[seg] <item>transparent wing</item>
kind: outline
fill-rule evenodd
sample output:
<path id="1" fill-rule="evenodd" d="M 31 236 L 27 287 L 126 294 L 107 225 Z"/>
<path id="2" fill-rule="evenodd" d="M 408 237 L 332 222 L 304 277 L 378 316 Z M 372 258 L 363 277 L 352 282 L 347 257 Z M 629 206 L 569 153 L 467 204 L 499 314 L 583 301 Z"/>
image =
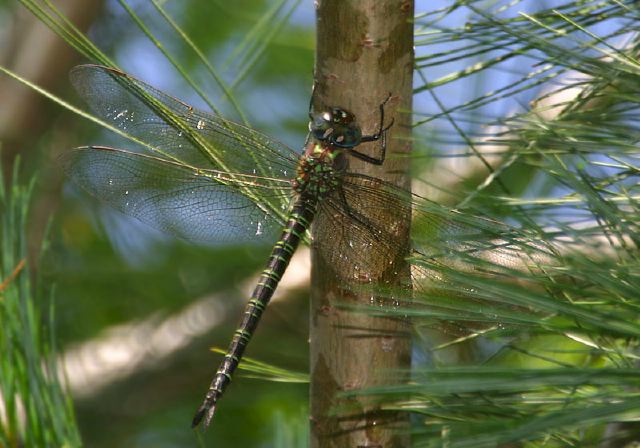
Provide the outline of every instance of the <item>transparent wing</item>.
<path id="1" fill-rule="evenodd" d="M 281 219 L 269 212 L 270 206 L 279 207 L 288 199 L 282 196 L 288 187 L 288 181 L 230 174 L 213 170 L 204 170 L 154 156 L 105 147 L 89 147 L 74 150 L 61 156 L 61 162 L 66 173 L 73 181 L 94 196 L 126 214 L 136 218 L 158 229 L 189 240 L 223 242 L 244 241 L 249 238 L 272 237 L 282 224 Z"/>
<path id="2" fill-rule="evenodd" d="M 80 65 L 70 71 L 71 82 L 96 116 L 153 147 L 166 156 L 195 167 L 258 175 L 269 177 L 291 177 L 299 155 L 286 146 L 259 132 L 217 116 L 197 110 L 137 79 L 117 70 L 97 65 Z"/>

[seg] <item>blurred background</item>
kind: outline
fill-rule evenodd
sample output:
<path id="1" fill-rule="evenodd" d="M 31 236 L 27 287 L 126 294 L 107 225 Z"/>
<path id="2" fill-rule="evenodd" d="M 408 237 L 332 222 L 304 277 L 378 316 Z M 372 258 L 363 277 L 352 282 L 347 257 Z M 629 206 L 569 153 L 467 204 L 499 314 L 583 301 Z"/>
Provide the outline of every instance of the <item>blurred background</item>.
<path id="1" fill-rule="evenodd" d="M 123 141 L 8 77 L 0 75 L 0 138 L 2 166 L 6 179 L 14 179 L 13 165 L 19 156 L 21 179 L 37 176 L 27 222 L 29 255 L 37 264 L 40 288 L 54 296 L 56 352 L 65 367 L 83 443 L 87 446 L 230 446 L 306 446 L 308 384 L 261 381 L 241 372 L 225 396 L 212 427 L 201 436 L 190 430 L 190 421 L 222 356 L 209 352 L 210 347 L 226 348 L 255 280 L 270 251 L 270 246 L 193 245 L 163 234 L 100 203 L 66 181 L 55 158 L 67 149 L 89 144 L 123 146 Z M 521 11 L 533 14 L 555 2 L 521 1 L 515 10 L 505 6 L 508 2 L 479 2 L 521 31 L 521 42 L 487 28 L 483 30 L 467 24 L 471 17 L 482 18 L 477 9 L 461 7 L 462 2 L 417 1 L 414 133 L 416 192 L 447 205 L 457 204 L 487 177 L 484 165 L 472 156 L 471 139 L 485 152 L 497 151 L 489 137 L 507 131 L 499 125 L 530 110 L 533 100 L 548 99 L 551 88 L 570 95 L 564 100 L 554 97 L 554 105 L 574 99 L 567 86 L 580 85 L 583 74 L 572 69 L 585 61 L 572 60 L 559 68 L 544 63 L 576 48 L 544 52 L 544 44 L 532 48 L 543 28 L 522 19 Z M 198 47 L 227 84 L 252 126 L 297 150 L 305 139 L 314 59 L 314 1 L 238 1 L 186 0 L 160 3 Z M 122 4 L 127 4 L 219 108 L 232 121 L 240 118 L 201 62 L 150 1 L 62 0 L 53 4 L 126 72 L 198 108 L 208 109 L 153 42 L 146 37 Z M 30 2 L 0 1 L 0 64 L 78 107 L 84 107 L 70 85 L 67 72 L 75 65 L 86 62 L 24 6 Z M 303 374 L 308 371 L 308 250 L 298 253 L 247 352 L 248 357 Z M 568 186 L 552 182 L 532 169 L 536 162 L 510 165 L 504 179 L 513 194 L 524 198 L 567 193 Z M 611 7 L 591 22 L 590 32 L 606 35 L 610 44 L 625 47 L 633 27 L 623 28 L 624 10 Z M 482 358 L 489 358 L 505 345 L 503 341 L 484 344 Z M 432 364 L 431 354 L 415 349 L 415 365 Z M 576 218 L 561 205 L 546 218 Z M 526 347 L 533 352 L 546 344 L 538 339 Z M 591 47 L 584 49 L 584 57 L 600 58 Z M 51 302 L 41 302 L 46 311 Z"/>

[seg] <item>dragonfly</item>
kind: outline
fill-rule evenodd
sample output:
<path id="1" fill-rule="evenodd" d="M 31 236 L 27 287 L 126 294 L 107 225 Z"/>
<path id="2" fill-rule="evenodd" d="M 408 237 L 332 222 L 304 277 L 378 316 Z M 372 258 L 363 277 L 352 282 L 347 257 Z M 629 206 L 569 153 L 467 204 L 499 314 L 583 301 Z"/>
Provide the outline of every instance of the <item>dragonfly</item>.
<path id="1" fill-rule="evenodd" d="M 135 150 L 98 146 L 81 147 L 64 154 L 60 160 L 68 177 L 90 194 L 124 213 L 165 232 L 193 241 L 233 242 L 269 238 L 280 233 L 244 311 L 240 324 L 192 422 L 192 426 L 209 425 L 267 305 L 300 242 L 311 242 L 333 274 L 344 283 L 358 284 L 375 282 L 400 266 L 409 250 L 407 237 L 413 211 L 411 193 L 382 180 L 349 171 L 349 160 L 355 158 L 372 165 L 381 165 L 385 161 L 387 134 L 394 120 L 385 120 L 385 111 L 390 95 L 378 106 L 379 124 L 369 135 L 363 132 L 354 114 L 340 107 L 327 107 L 317 112 L 309 111 L 309 135 L 301 153 L 251 128 L 194 108 L 119 70 L 98 65 L 81 65 L 70 72 L 71 81 L 94 115 L 143 146 Z M 311 241 L 308 231 L 312 222 L 323 228 L 325 237 Z M 422 213 L 422 219 L 435 229 L 444 229 L 444 222 Z M 370 155 L 358 149 L 362 143 L 370 143 L 378 154 Z"/>

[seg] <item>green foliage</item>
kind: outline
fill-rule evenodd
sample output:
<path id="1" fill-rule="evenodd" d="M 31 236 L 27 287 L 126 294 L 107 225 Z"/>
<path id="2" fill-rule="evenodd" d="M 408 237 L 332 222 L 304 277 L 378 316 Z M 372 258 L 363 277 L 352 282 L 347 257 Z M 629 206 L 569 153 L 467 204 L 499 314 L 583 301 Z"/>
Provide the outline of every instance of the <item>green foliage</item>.
<path id="1" fill-rule="evenodd" d="M 12 182 L 7 188 L 0 172 L 0 277 L 0 361 L 0 445 L 7 447 L 32 446 L 48 446 L 71 447 L 80 446 L 80 438 L 71 402 L 63 385 L 59 382 L 60 374 L 57 364 L 56 346 L 53 331 L 53 307 L 52 298 L 45 295 L 35 281 L 27 259 L 27 220 L 33 183 L 26 185 L 19 183 L 17 163 Z M 46 311 L 50 312 L 49 320 L 45 319 Z"/>

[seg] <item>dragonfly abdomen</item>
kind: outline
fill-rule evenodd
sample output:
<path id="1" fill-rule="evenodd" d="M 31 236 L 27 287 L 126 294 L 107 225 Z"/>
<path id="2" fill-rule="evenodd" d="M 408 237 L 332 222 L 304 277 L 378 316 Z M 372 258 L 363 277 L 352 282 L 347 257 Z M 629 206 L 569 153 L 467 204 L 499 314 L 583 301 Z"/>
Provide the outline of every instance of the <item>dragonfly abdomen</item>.
<path id="1" fill-rule="evenodd" d="M 313 198 L 302 194 L 293 205 L 286 224 L 282 232 L 280 240 L 275 244 L 266 267 L 262 273 L 250 299 L 246 306 L 241 322 L 233 337 L 224 359 L 215 375 L 203 402 L 193 419 L 192 426 L 196 426 L 204 419 L 207 426 L 214 415 L 216 403 L 231 381 L 232 376 L 258 324 L 263 312 L 273 295 L 300 241 L 309 227 L 315 213 L 317 201 Z"/>

